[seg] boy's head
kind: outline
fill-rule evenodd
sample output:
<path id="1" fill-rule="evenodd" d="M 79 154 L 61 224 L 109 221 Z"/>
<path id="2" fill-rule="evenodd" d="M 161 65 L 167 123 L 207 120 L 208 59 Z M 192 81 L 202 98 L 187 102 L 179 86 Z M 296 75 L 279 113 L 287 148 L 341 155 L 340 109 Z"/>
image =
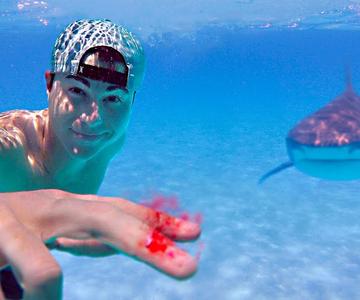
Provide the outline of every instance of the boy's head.
<path id="1" fill-rule="evenodd" d="M 89 158 L 107 145 L 119 142 L 125 134 L 135 93 L 142 81 L 144 70 L 144 54 L 140 44 L 131 33 L 125 29 L 106 20 L 80 20 L 69 25 L 60 35 L 56 41 L 53 52 L 52 63 L 52 71 L 46 73 L 47 88 L 49 96 L 49 122 L 51 129 L 55 136 L 63 145 L 67 152 L 78 157 Z"/>

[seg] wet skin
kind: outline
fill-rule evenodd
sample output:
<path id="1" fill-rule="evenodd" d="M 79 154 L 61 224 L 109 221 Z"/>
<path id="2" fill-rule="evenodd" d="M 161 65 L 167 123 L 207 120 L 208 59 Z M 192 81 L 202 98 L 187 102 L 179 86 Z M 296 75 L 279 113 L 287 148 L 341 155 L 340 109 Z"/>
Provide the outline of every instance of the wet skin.
<path id="1" fill-rule="evenodd" d="M 16 191 L 31 190 L 43 188 L 57 188 L 78 193 L 96 193 L 100 185 L 109 162 L 114 155 L 119 152 L 124 141 L 132 104 L 133 93 L 116 88 L 114 85 L 88 79 L 79 80 L 64 74 L 56 74 L 54 80 L 51 91 L 49 91 L 49 109 L 35 112 L 23 111 L 11 111 L 1 118 L 0 126 L 9 130 L 2 132 L 4 142 L 2 146 L 0 168 L 6 169 L 12 165 L 18 171 L 2 179 L 0 185 L 0 191 Z M 5 143 L 9 138 L 11 142 Z"/>
<path id="2" fill-rule="evenodd" d="M 71 76 L 61 73 L 53 75 L 47 71 L 46 76 L 50 108 L 38 112 L 14 111 L 3 114 L 0 118 L 0 188 L 2 192 L 0 206 L 0 267 L 11 265 L 18 281 L 25 290 L 26 299 L 61 299 L 62 276 L 60 267 L 50 254 L 44 243 L 50 248 L 55 248 L 78 255 L 99 256 L 111 255 L 122 251 L 147 263 L 172 276 L 185 278 L 196 271 L 197 261 L 187 253 L 176 247 L 174 240 L 189 240 L 197 238 L 200 233 L 200 226 L 191 222 L 175 218 L 161 212 L 118 198 L 112 198 L 90 195 L 97 192 L 111 158 L 122 148 L 129 119 L 135 91 L 123 90 L 109 83 Z"/>
<path id="3" fill-rule="evenodd" d="M 101 183 L 108 164 L 115 154 L 119 152 L 123 144 L 134 98 L 135 92 L 111 83 L 91 79 L 67 73 L 54 73 L 46 72 L 45 77 L 47 85 L 49 108 L 41 111 L 11 111 L 3 114 L 0 118 L 0 136 L 1 158 L 0 165 L 7 169 L 11 166 L 16 167 L 17 172 L 0 180 L 0 191 L 14 191 L 33 190 L 43 188 L 57 188 L 76 193 L 96 193 Z M 95 53 L 85 58 L 85 63 L 98 67 L 110 68 L 120 72 L 125 68 L 121 63 L 109 64 L 100 60 Z"/>

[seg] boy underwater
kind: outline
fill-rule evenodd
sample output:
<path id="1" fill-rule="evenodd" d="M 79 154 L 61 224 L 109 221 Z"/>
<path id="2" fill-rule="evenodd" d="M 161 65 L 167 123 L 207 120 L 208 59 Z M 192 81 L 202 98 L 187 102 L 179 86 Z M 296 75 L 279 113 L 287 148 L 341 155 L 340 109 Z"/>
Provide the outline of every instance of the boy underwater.
<path id="1" fill-rule="evenodd" d="M 48 249 L 57 249 L 78 255 L 103 256 L 124 252 L 148 263 L 174 277 L 187 277 L 196 271 L 197 261 L 186 252 L 176 247 L 174 240 L 192 240 L 200 235 L 200 225 L 121 199 L 94 195 L 99 189 L 109 162 L 123 145 L 136 91 L 140 85 L 143 77 L 145 61 L 143 50 L 138 40 L 124 28 L 106 20 L 81 20 L 72 23 L 62 32 L 55 43 L 52 59 L 52 71 L 45 72 L 49 108 L 39 111 L 14 110 L 0 114 L 0 258 L 1 280 L 0 299 L 62 299 L 62 270 Z"/>

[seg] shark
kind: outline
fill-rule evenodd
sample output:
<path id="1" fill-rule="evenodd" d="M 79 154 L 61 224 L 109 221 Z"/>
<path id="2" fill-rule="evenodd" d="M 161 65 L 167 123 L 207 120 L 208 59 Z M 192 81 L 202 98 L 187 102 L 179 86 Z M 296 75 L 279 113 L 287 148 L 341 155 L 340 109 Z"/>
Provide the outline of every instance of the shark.
<path id="1" fill-rule="evenodd" d="M 294 126 L 288 133 L 286 139 L 286 144 L 289 160 L 285 162 L 264 174 L 259 180 L 259 184 L 261 184 L 270 177 L 288 168 L 293 167 L 308 175 L 319 178 L 330 180 L 351 180 L 360 179 L 360 96 L 354 91 L 350 75 L 348 72 L 346 88 L 344 92 L 314 113 L 303 119 Z"/>

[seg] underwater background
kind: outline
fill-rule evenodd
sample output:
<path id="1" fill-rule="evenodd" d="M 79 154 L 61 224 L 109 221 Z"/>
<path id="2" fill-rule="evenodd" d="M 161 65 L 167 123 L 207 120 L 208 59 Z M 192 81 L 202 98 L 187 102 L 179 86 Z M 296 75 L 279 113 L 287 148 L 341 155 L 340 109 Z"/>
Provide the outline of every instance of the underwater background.
<path id="1" fill-rule="evenodd" d="M 0 110 L 20 109 L 42 109 L 47 106 L 44 73 L 50 66 L 51 50 L 57 36 L 70 21 L 86 17 L 105 18 L 126 26 L 140 38 L 146 51 L 147 69 L 143 85 L 137 95 L 126 142 L 121 153 L 115 157 L 108 169 L 99 194 L 126 198 L 141 203 L 159 195 L 178 198 L 180 210 L 172 213 L 202 214 L 202 234 L 198 241 L 179 245 L 194 255 L 201 252 L 198 272 L 188 280 L 180 281 L 169 277 L 140 262 L 123 255 L 94 259 L 53 252 L 64 271 L 64 299 L 130 299 L 134 300 L 235 299 L 360 299 L 360 181 L 337 182 L 312 178 L 293 168 L 279 173 L 260 186 L 256 183 L 262 174 L 288 159 L 284 142 L 287 133 L 299 120 L 318 109 L 345 90 L 345 65 L 351 65 L 354 89 L 360 91 L 360 1 L 333 1 L 199 0 L 195 4 L 190 1 L 91 1 L 4 1 L 0 3 Z"/>

